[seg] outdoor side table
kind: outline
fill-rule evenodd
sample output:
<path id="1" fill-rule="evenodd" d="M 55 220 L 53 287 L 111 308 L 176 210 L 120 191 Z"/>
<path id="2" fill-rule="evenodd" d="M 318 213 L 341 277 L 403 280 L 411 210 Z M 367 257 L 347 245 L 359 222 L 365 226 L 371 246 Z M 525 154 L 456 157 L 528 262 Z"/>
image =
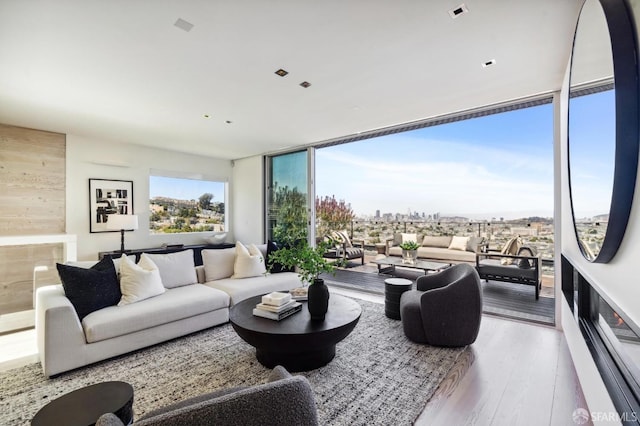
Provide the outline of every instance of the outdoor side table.
<path id="1" fill-rule="evenodd" d="M 94 425 L 101 415 L 107 413 L 113 413 L 125 424 L 131 424 L 133 420 L 133 412 L 132 407 L 134 392 L 130 384 L 119 381 L 103 382 L 80 388 L 53 400 L 39 410 L 31 421 L 32 426 L 43 425 L 52 425 L 79 426 Z"/>
<path id="2" fill-rule="evenodd" d="M 407 291 L 412 289 L 413 283 L 411 280 L 400 278 L 389 278 L 385 280 L 385 315 L 389 318 L 399 320 L 401 319 L 400 314 L 400 299 L 402 294 Z"/>

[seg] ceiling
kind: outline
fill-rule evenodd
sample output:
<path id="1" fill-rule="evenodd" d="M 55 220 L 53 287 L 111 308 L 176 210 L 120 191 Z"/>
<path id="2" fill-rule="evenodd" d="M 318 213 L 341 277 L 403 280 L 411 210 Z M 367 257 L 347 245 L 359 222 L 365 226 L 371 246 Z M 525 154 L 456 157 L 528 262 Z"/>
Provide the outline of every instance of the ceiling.
<path id="1" fill-rule="evenodd" d="M 463 2 L 443 0 L 227 0 L 223 1 L 87 0 L 0 0 L 0 121 L 4 123 L 94 138 L 99 140 L 132 143 L 223 158 L 235 159 L 309 144 L 389 126 L 558 90 L 562 84 L 581 0 L 463 0 L 469 12 L 452 19 L 448 12 Z M 174 24 L 179 18 L 194 26 L 188 32 Z M 274 74 L 280 67 L 290 72 L 284 78 Z M 486 68 L 482 64 L 495 58 L 495 64 Z M 312 85 L 306 89 L 298 85 L 305 80 Z"/>

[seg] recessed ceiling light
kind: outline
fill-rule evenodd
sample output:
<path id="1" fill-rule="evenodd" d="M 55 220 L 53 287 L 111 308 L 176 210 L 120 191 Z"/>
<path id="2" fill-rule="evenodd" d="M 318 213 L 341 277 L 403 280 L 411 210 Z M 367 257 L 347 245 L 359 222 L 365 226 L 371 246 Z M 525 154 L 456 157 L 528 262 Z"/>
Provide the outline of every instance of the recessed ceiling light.
<path id="1" fill-rule="evenodd" d="M 232 124 L 232 121 L 228 120 L 226 120 L 225 123 L 228 124 Z"/>
<path id="2" fill-rule="evenodd" d="M 287 75 L 289 73 L 285 70 L 283 69 L 279 69 L 274 73 L 281 77 L 283 77 Z"/>
<path id="3" fill-rule="evenodd" d="M 209 114 L 203 114 L 203 117 L 207 119 L 211 118 L 211 115 Z"/>
<path id="4" fill-rule="evenodd" d="M 187 21 L 180 18 L 173 25 L 187 32 L 191 31 L 191 30 L 194 26 L 193 24 Z"/>
<path id="5" fill-rule="evenodd" d="M 311 83 L 307 82 L 308 81 L 304 81 L 300 83 L 300 86 L 304 87 L 302 88 L 307 88 L 311 86 Z"/>
<path id="6" fill-rule="evenodd" d="M 465 4 L 461 4 L 461 5 L 455 8 L 448 11 L 448 12 L 452 19 L 454 19 L 460 16 L 469 12 L 468 8 Z"/>
<path id="7" fill-rule="evenodd" d="M 490 60 L 482 63 L 482 67 L 485 68 L 494 65 L 496 62 L 495 58 Z"/>

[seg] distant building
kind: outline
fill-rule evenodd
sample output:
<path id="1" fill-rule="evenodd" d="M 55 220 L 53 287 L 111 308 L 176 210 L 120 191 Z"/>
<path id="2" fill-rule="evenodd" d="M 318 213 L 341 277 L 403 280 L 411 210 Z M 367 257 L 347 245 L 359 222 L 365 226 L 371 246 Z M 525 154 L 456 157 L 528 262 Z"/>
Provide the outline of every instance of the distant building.
<path id="1" fill-rule="evenodd" d="M 380 210 L 376 210 L 375 218 L 378 219 L 380 218 Z"/>

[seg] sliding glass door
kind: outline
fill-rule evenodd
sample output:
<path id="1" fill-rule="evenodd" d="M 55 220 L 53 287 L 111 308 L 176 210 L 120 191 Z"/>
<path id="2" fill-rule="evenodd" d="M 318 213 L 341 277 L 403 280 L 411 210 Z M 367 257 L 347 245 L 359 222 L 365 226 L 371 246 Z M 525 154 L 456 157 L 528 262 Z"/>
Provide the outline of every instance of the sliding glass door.
<path id="1" fill-rule="evenodd" d="M 312 199 L 310 185 L 311 179 L 310 177 L 312 150 L 304 150 L 270 157 L 266 158 L 267 183 L 266 194 L 267 209 L 266 220 L 267 239 L 286 245 L 301 239 L 310 239 L 309 224 L 313 213 L 309 207 Z"/>

